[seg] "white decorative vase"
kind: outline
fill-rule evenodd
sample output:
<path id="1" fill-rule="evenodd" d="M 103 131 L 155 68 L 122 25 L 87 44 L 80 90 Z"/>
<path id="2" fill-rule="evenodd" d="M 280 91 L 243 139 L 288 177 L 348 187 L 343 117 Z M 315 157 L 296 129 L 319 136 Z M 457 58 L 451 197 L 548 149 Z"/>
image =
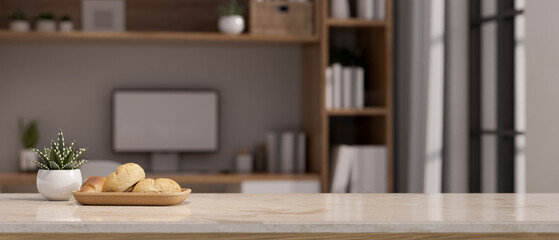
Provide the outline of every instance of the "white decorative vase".
<path id="1" fill-rule="evenodd" d="M 55 32 L 56 30 L 56 23 L 54 20 L 40 19 L 39 19 L 36 24 L 36 30 L 39 32 Z"/>
<path id="2" fill-rule="evenodd" d="M 59 31 L 62 32 L 72 32 L 74 29 L 74 25 L 72 21 L 61 21 L 59 24 Z"/>
<path id="3" fill-rule="evenodd" d="M 36 153 L 30 149 L 24 149 L 20 151 L 20 158 L 19 167 L 20 171 L 28 172 L 37 170 L 37 166 L 32 163 L 32 161 L 39 161 L 38 157 Z"/>
<path id="4" fill-rule="evenodd" d="M 231 15 L 229 16 L 223 16 L 219 18 L 219 22 L 218 25 L 220 32 L 224 33 L 225 34 L 237 35 L 242 33 L 244 29 L 245 25 L 245 23 L 243 17 L 239 15 Z"/>
<path id="5" fill-rule="evenodd" d="M 39 169 L 37 176 L 37 188 L 40 194 L 49 200 L 69 200 L 72 196 L 72 191 L 78 190 L 82 183 L 82 178 L 80 169 L 70 170 L 47 170 Z"/>
<path id="6" fill-rule="evenodd" d="M 12 20 L 11 22 L 10 20 L 9 28 L 11 31 L 20 32 L 28 32 L 30 29 L 30 25 L 28 21 L 24 20 Z"/>
<path id="7" fill-rule="evenodd" d="M 331 10 L 331 17 L 337 19 L 346 19 L 350 17 L 350 8 L 348 0 L 331 0 L 330 4 Z"/>

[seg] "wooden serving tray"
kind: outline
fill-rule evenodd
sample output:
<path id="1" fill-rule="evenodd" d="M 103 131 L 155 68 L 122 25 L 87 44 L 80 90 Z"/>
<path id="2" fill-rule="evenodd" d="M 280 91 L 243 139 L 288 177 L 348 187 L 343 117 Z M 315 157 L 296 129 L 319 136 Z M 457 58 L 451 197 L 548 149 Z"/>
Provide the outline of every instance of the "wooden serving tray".
<path id="1" fill-rule="evenodd" d="M 185 200 L 191 192 L 191 189 L 183 188 L 181 193 L 143 193 L 121 192 L 103 192 L 97 193 L 72 191 L 72 193 L 76 201 L 84 205 L 124 205 L 147 206 L 169 206 L 179 204 Z"/>

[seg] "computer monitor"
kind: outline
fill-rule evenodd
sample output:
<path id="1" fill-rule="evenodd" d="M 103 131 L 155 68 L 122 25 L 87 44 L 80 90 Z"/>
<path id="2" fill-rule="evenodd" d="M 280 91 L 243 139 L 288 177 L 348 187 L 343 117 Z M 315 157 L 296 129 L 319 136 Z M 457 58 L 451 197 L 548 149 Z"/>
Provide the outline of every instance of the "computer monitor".
<path id="1" fill-rule="evenodd" d="M 113 151 L 120 153 L 151 153 L 151 161 L 152 171 L 176 171 L 178 167 L 179 152 L 215 152 L 218 148 L 218 117 L 219 101 L 218 92 L 211 90 L 114 90 L 112 98 L 113 109 L 112 113 L 113 117 Z"/>

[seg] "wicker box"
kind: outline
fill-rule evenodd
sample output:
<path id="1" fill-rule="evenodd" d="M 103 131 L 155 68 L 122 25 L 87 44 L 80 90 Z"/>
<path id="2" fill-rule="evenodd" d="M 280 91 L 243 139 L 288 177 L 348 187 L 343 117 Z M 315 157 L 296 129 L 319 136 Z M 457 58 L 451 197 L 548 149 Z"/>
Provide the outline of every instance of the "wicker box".
<path id="1" fill-rule="evenodd" d="M 298 2 L 276 1 L 260 1 L 252 0 L 250 6 L 250 32 L 253 34 L 266 34 L 289 35 L 312 35 L 313 31 L 313 2 Z"/>

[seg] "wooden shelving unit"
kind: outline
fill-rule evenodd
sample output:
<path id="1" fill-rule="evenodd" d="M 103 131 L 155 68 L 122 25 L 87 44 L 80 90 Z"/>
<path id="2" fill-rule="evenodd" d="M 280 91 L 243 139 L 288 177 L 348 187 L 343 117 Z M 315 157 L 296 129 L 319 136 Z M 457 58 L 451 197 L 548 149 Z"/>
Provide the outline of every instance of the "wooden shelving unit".
<path id="1" fill-rule="evenodd" d="M 216 24 L 217 15 L 216 6 L 224 2 L 220 0 L 180 0 L 168 1 L 136 0 L 127 2 L 127 31 L 106 33 L 77 31 L 72 33 L 16 33 L 0 29 L 0 43 L 7 42 L 93 42 L 156 43 L 187 43 L 198 42 L 202 43 L 245 44 L 295 44 L 301 46 L 302 55 L 301 60 L 301 119 L 302 129 L 308 134 L 308 174 L 298 175 L 271 175 L 267 174 L 247 175 L 224 175 L 218 174 L 181 176 L 181 180 L 207 182 L 239 181 L 249 179 L 263 180 L 272 179 L 320 179 L 323 193 L 329 191 L 331 166 L 330 159 L 331 138 L 336 138 L 329 132 L 338 119 L 355 118 L 356 125 L 352 128 L 362 132 L 360 137 L 369 144 L 382 144 L 388 147 L 388 169 L 387 190 L 392 193 L 393 152 L 392 129 L 393 108 L 392 103 L 392 12 L 393 0 L 386 0 L 386 20 L 330 19 L 328 15 L 328 0 L 311 0 L 314 4 L 314 34 L 310 36 L 252 35 L 247 33 L 237 36 L 218 34 Z M 337 31 L 354 32 L 357 41 L 353 45 L 360 47 L 368 64 L 365 69 L 367 90 L 366 94 L 375 95 L 366 100 L 366 109 L 326 110 L 324 99 L 325 87 L 324 72 L 329 64 L 331 38 L 336 37 Z M 18 3 L 30 16 L 35 16 L 40 12 L 58 10 L 57 15 L 68 13 L 78 24 L 80 20 L 80 1 L 70 0 L 61 0 L 45 2 L 40 0 L 26 1 L 0 0 L 0 26 L 7 26 L 8 16 Z M 34 181 L 34 177 L 24 176 L 24 179 L 17 179 L 14 181 Z M 245 4 L 249 1 L 240 1 Z"/>
<path id="2" fill-rule="evenodd" d="M 372 21 L 355 19 L 333 19 L 328 16 L 328 1 L 320 1 L 317 7 L 319 44 L 305 47 L 303 54 L 303 62 L 307 64 L 303 69 L 303 104 L 302 121 L 304 129 L 311 137 L 310 150 L 310 169 L 320 173 L 323 192 L 329 192 L 331 174 L 330 151 L 334 144 L 345 144 L 345 137 L 339 139 L 334 135 L 347 129 L 355 133 L 353 142 L 368 144 L 376 144 L 385 145 L 388 151 L 387 166 L 387 192 L 393 192 L 393 139 L 392 118 L 393 114 L 392 99 L 392 12 L 393 0 L 386 0 L 386 19 L 381 21 L 377 20 Z M 325 109 L 325 70 L 330 63 L 331 40 L 337 37 L 344 38 L 348 32 L 355 37 L 354 47 L 361 49 L 366 62 L 365 73 L 368 98 L 365 109 L 329 110 Z M 335 124 L 345 124 L 340 127 Z M 343 35 L 336 36 L 339 32 Z M 348 127 L 348 122 L 353 125 Z M 333 130 L 337 132 L 329 132 Z"/>
<path id="3" fill-rule="evenodd" d="M 84 32 L 78 31 L 70 33 L 41 33 L 35 32 L 19 33 L 6 30 L 0 30 L 0 41 L 15 41 L 19 42 L 26 41 L 54 41 L 58 42 L 79 41 L 107 41 L 116 42 L 120 41 L 131 42 L 212 42 L 235 43 L 247 43 L 296 44 L 305 44 L 318 42 L 318 37 L 314 36 L 282 36 L 260 35 L 243 34 L 239 35 L 226 35 L 218 33 L 206 32 L 144 32 L 140 31 L 118 32 Z"/>

